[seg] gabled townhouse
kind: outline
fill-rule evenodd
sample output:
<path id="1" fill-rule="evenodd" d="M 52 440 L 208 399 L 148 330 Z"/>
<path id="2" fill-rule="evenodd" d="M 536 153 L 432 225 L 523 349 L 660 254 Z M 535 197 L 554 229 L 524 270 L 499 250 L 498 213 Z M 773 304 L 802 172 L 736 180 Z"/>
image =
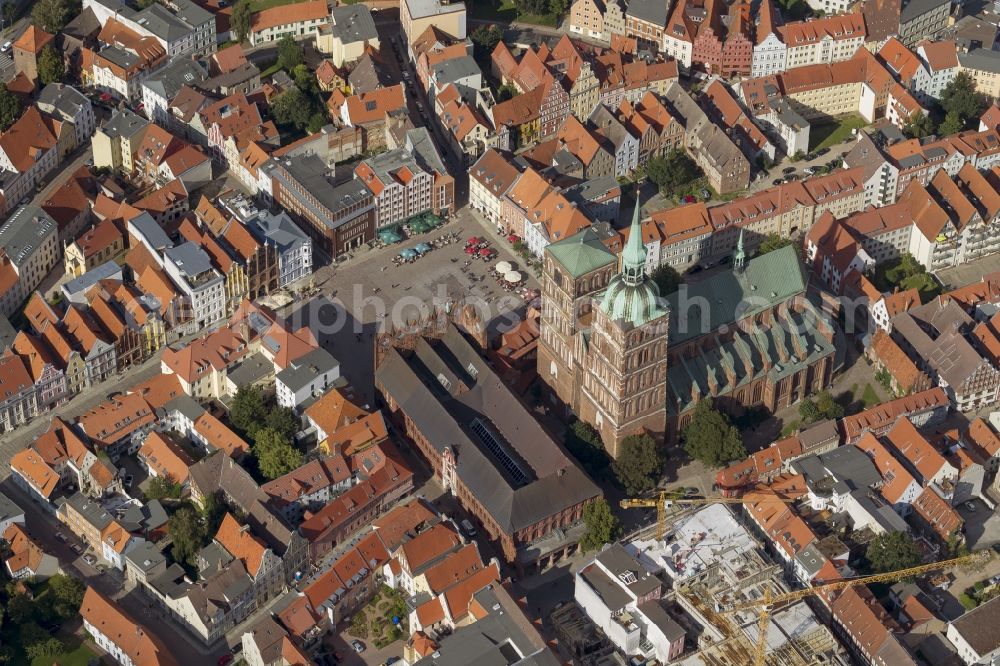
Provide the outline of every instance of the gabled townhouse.
<path id="1" fill-rule="evenodd" d="M 50 117 L 69 124 L 72 128 L 75 141 L 71 144 L 75 148 L 87 145 L 96 128 L 96 120 L 92 104 L 90 99 L 73 87 L 60 83 L 50 83 L 41 90 L 36 103 L 40 111 Z"/>
<path id="2" fill-rule="evenodd" d="M 22 358 L 9 350 L 0 355 L 0 386 L 3 390 L 4 395 L 0 402 L 0 427 L 4 432 L 8 432 L 25 423 L 39 413 L 38 395 L 34 383 Z"/>
<path id="3" fill-rule="evenodd" d="M 86 166 L 81 166 L 50 194 L 47 200 L 40 207 L 57 223 L 60 243 L 77 238 L 92 220 L 92 205 L 98 193 L 97 180 Z"/>
<path id="4" fill-rule="evenodd" d="M 10 347 L 10 351 L 21 358 L 30 377 L 34 383 L 39 409 L 47 410 L 64 401 L 68 395 L 68 388 L 66 375 L 59 359 L 53 350 L 42 338 L 22 330 L 18 333 Z"/>
<path id="5" fill-rule="evenodd" d="M 720 79 L 713 79 L 705 88 L 701 98 L 702 105 L 716 124 L 724 128 L 729 134 L 731 138 L 740 148 L 749 160 L 757 164 L 762 157 L 771 162 L 775 161 L 776 148 L 754 121 L 747 114 L 732 93 Z"/>
<path id="6" fill-rule="evenodd" d="M 35 540 L 30 537 L 22 524 L 12 523 L 0 533 L 8 549 L 8 554 L 4 560 L 4 567 L 12 580 L 20 580 L 28 578 L 38 581 L 43 581 L 60 571 L 58 559 L 45 551 Z"/>
<path id="7" fill-rule="evenodd" d="M 952 300 L 939 297 L 926 304 L 898 315 L 892 319 L 893 336 L 919 367 L 944 389 L 955 407 L 961 411 L 968 411 L 996 403 L 1000 387 L 1000 372 L 969 340 L 974 321 Z"/>
<path id="8" fill-rule="evenodd" d="M 877 437 L 882 437 L 905 415 L 915 427 L 921 428 L 941 422 L 951 407 L 945 390 L 938 387 L 925 391 L 896 399 L 866 410 L 858 414 L 845 417 L 839 423 L 845 444 L 853 444 L 867 432 L 872 432 Z"/>
<path id="9" fill-rule="evenodd" d="M 859 14 L 843 14 L 822 17 L 803 21 L 786 23 L 776 29 L 786 47 L 786 60 L 784 70 L 807 65 L 826 64 L 851 59 L 866 40 L 866 32 L 863 17 Z"/>
<path id="10" fill-rule="evenodd" d="M 151 478 L 162 478 L 170 480 L 183 488 L 187 485 L 189 478 L 189 468 L 194 462 L 181 445 L 169 435 L 154 431 L 150 431 L 146 436 L 137 453 L 139 462 L 143 464 Z"/>
<path id="11" fill-rule="evenodd" d="M 654 0 L 634 0 L 628 3 L 625 15 L 625 35 L 636 39 L 642 47 L 655 51 L 659 50 L 665 35 L 669 32 L 668 21 L 668 5 Z M 686 65 L 690 67 L 690 60 Z"/>
<path id="12" fill-rule="evenodd" d="M 396 85 L 348 96 L 339 90 L 334 90 L 327 102 L 328 111 L 331 117 L 346 126 L 359 128 L 362 133 L 364 150 L 370 152 L 386 147 L 387 116 L 406 107 L 406 101 L 402 83 Z"/>
<path id="13" fill-rule="evenodd" d="M 74 277 L 79 277 L 100 265 L 118 258 L 125 252 L 125 240 L 124 235 L 117 225 L 109 218 L 99 222 L 79 236 L 64 246 L 64 256 L 65 274 Z"/>
<path id="14" fill-rule="evenodd" d="M 117 396 L 100 404 L 88 411 L 79 418 L 78 425 L 81 431 L 87 436 L 95 450 L 106 453 L 111 460 L 115 461 L 122 455 L 133 455 L 137 453 L 148 432 L 154 428 L 157 419 L 155 413 L 144 399 L 137 394 L 127 394 Z"/>
<path id="15" fill-rule="evenodd" d="M 113 97 L 131 102 L 139 99 L 141 95 L 141 82 L 153 71 L 165 63 L 168 53 L 157 38 L 143 35 L 111 17 L 106 22 L 97 38 L 100 48 L 96 51 L 84 47 L 82 65 L 82 78 L 85 84 Z"/>
<path id="16" fill-rule="evenodd" d="M 81 605 L 80 612 L 84 627 L 100 648 L 113 657 L 118 663 L 125 664 L 156 666 L 178 666 L 177 661 L 168 647 L 133 618 L 124 613 L 119 606 L 92 587 L 88 586 Z"/>
<path id="17" fill-rule="evenodd" d="M 355 177 L 370 190 L 376 202 L 376 227 L 381 228 L 404 221 L 418 214 L 429 211 L 439 215 L 448 215 L 455 208 L 455 185 L 427 132 L 408 132 L 406 146 L 363 160 L 355 169 Z"/>
<path id="18" fill-rule="evenodd" d="M 970 424 L 968 429 L 964 434 L 962 440 L 970 449 L 976 450 L 983 459 L 988 470 L 995 471 L 1000 465 L 1000 435 L 990 421 L 977 416 Z"/>
<path id="19" fill-rule="evenodd" d="M 170 130 L 171 115 L 169 109 L 172 102 L 185 86 L 196 86 L 208 79 L 208 72 L 204 65 L 193 59 L 181 57 L 176 57 L 145 79 L 141 84 L 142 110 L 146 118 Z"/>
<path id="20" fill-rule="evenodd" d="M 120 520 L 114 517 L 103 507 L 101 503 L 78 492 L 58 502 L 56 518 L 89 547 L 116 569 L 124 570 L 124 553 L 140 539 L 129 532 Z"/>
<path id="21" fill-rule="evenodd" d="M 281 592 L 286 582 L 282 560 L 261 539 L 254 536 L 249 525 L 242 525 L 227 511 L 221 522 L 212 544 L 203 549 L 198 556 L 203 569 L 212 567 L 214 563 L 210 561 L 219 555 L 217 549 L 222 549 L 234 559 L 240 562 L 253 583 L 253 592 L 257 606 L 264 604 Z"/>
<path id="22" fill-rule="evenodd" d="M 383 443 L 388 437 L 388 427 L 381 411 L 371 409 L 354 390 L 333 388 L 304 410 L 303 414 L 310 429 L 314 430 L 318 444 L 318 450 L 326 454 L 350 456 L 370 446 Z"/>
<path id="23" fill-rule="evenodd" d="M 216 14 L 189 0 L 171 0 L 167 3 L 155 3 L 140 9 L 114 0 L 84 0 L 84 8 L 91 11 L 98 24 L 105 27 L 113 20 L 142 35 L 156 40 L 170 57 L 181 55 L 192 56 L 210 55 L 217 50 Z"/>
<path id="24" fill-rule="evenodd" d="M 501 201 L 514 185 L 521 174 L 509 153 L 489 149 L 474 163 L 469 171 L 469 206 L 479 212 L 490 222 L 501 228 Z"/>
<path id="25" fill-rule="evenodd" d="M 873 434 L 867 432 L 854 444 L 868 455 L 883 478 L 878 491 L 882 496 L 893 508 L 899 514 L 904 517 L 910 513 L 923 487 Z M 892 441 L 892 430 L 887 438 Z"/>
<path id="26" fill-rule="evenodd" d="M 941 545 L 946 545 L 953 542 L 956 537 L 960 538 L 965 519 L 939 494 L 934 485 L 928 485 L 923 489 L 913 505 L 913 519 L 921 529 L 931 538 Z"/>
<path id="27" fill-rule="evenodd" d="M 289 36 L 296 38 L 319 34 L 320 30 L 331 22 L 331 12 L 325 0 L 311 0 L 294 6 L 282 7 L 274 7 L 255 12 L 252 16 L 250 30 L 248 37 L 251 46 L 255 46 Z"/>
<path id="28" fill-rule="evenodd" d="M 264 121 L 257 104 L 251 101 L 242 93 L 236 93 L 200 109 L 196 114 L 206 133 L 208 146 L 211 150 L 213 159 L 229 169 L 236 169 L 242 151 L 250 140 L 278 146 L 278 132 L 272 120 Z"/>
<path id="29" fill-rule="evenodd" d="M 749 76 L 751 69 L 753 46 L 751 39 L 752 28 L 749 4 L 737 2 L 730 5 L 709 0 L 701 4 L 694 2 L 677 3 L 685 5 L 685 15 L 690 17 L 696 24 L 692 48 L 691 67 L 710 75 L 720 75 L 727 78 L 734 76 Z"/>
<path id="30" fill-rule="evenodd" d="M 637 168 L 638 164 L 639 144 L 639 138 L 621 123 L 608 108 L 603 105 L 598 105 L 592 112 L 587 120 L 587 124 L 597 135 L 598 140 L 606 145 L 608 150 L 612 153 L 614 160 L 614 170 L 613 174 L 616 178 L 625 176 Z M 596 174 L 590 178 L 601 176 Z"/>
<path id="31" fill-rule="evenodd" d="M 221 208 L 229 213 L 251 234 L 258 244 L 269 245 L 275 249 L 278 265 L 277 284 L 278 288 L 284 288 L 311 275 L 313 268 L 313 248 L 311 238 L 296 225 L 288 214 L 282 211 L 274 215 L 267 210 L 260 210 L 253 202 L 237 192 L 223 192 L 218 199 Z"/>
<path id="32" fill-rule="evenodd" d="M 954 482 L 958 480 L 959 474 L 958 468 L 949 462 L 941 452 L 919 432 L 908 418 L 903 417 L 885 434 L 885 442 L 914 474 L 916 478 L 923 487 L 933 483 L 942 488 L 953 487 Z"/>
<path id="33" fill-rule="evenodd" d="M 554 138 L 542 142 L 522 154 L 539 169 L 543 170 L 549 167 L 559 165 L 566 174 L 586 179 L 614 176 L 619 163 L 616 146 L 594 130 L 590 130 L 574 116 L 568 116 Z M 632 146 L 622 144 L 627 152 Z M 635 142 L 629 142 L 636 146 Z"/>
<path id="34" fill-rule="evenodd" d="M 75 138 L 75 133 L 71 125 L 43 115 L 36 106 L 29 106 L 23 113 L 0 137 L 0 169 L 6 172 L 0 178 L 0 193 L 4 198 L 0 209 L 5 215 L 22 198 L 34 192 L 35 188 L 61 161 L 66 151 L 60 149 L 67 148 Z"/>
<path id="35" fill-rule="evenodd" d="M 779 30 L 781 16 L 776 9 L 774 0 L 761 0 L 758 13 L 752 57 L 750 76 L 756 78 L 778 73 L 786 69 L 787 55 L 787 47 Z"/>
<path id="36" fill-rule="evenodd" d="M 405 541 L 392 554 L 392 560 L 384 568 L 387 583 L 390 587 L 402 590 L 408 597 L 417 594 L 415 580 L 421 578 L 429 568 L 463 548 L 463 540 L 453 525 L 447 522 L 440 522 L 435 525 Z"/>
<path id="37" fill-rule="evenodd" d="M 269 505 L 290 524 L 299 524 L 306 512 L 315 513 L 331 500 L 351 487 L 353 479 L 348 465 L 343 456 L 337 454 L 310 461 L 285 475 L 270 481 L 261 486 L 261 490 L 269 496 Z"/>
<path id="38" fill-rule="evenodd" d="M 750 163 L 739 147 L 735 144 L 725 131 L 711 121 L 708 116 L 677 83 L 673 83 L 668 89 L 665 100 L 669 109 L 685 129 L 685 148 L 705 174 L 711 187 L 719 194 L 723 194 L 744 189 L 748 186 L 750 175 Z"/>
<path id="39" fill-rule="evenodd" d="M 671 113 L 656 94 L 648 92 L 637 102 L 633 103 L 624 99 L 616 111 L 618 120 L 625 126 L 632 135 L 638 137 L 638 146 L 637 167 L 644 167 L 651 158 L 661 156 L 675 150 L 683 149 L 685 128 Z"/>

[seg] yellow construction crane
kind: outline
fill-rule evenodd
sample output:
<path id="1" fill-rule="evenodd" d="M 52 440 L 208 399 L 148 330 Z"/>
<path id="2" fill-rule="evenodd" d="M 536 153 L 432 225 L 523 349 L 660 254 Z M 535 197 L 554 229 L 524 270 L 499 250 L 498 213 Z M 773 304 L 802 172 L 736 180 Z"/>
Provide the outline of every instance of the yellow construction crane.
<path id="1" fill-rule="evenodd" d="M 657 526 L 656 539 L 663 539 L 665 533 L 666 513 L 667 509 L 674 505 L 689 506 L 693 505 L 762 503 L 769 501 L 787 503 L 792 503 L 797 500 L 758 492 L 751 497 L 745 497 L 733 498 L 717 496 L 711 497 L 690 497 L 680 496 L 675 492 L 662 491 L 658 498 L 629 498 L 621 500 L 620 505 L 623 509 L 644 508 L 657 508 Z"/>
<path id="2" fill-rule="evenodd" d="M 762 599 L 738 604 L 723 610 L 724 615 L 755 608 L 759 609 L 759 627 L 753 662 L 754 666 L 764 666 L 766 654 L 766 640 L 772 608 L 778 604 L 800 600 L 806 597 L 826 592 L 879 582 L 893 581 L 933 571 L 971 564 L 988 562 L 991 558 L 991 551 L 987 549 L 965 556 L 890 572 L 820 584 L 809 588 L 773 595 L 768 586 Z"/>

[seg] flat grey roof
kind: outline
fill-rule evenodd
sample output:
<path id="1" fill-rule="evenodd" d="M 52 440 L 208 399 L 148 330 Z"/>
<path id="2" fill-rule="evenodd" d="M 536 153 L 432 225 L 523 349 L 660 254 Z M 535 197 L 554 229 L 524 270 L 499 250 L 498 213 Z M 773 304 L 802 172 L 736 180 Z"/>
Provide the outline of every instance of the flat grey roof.
<path id="1" fill-rule="evenodd" d="M 625 14 L 662 27 L 667 25 L 669 3 L 662 0 L 630 0 Z"/>
<path id="2" fill-rule="evenodd" d="M 283 211 L 273 215 L 264 209 L 244 222 L 249 231 L 259 238 L 268 240 L 276 246 L 281 254 L 309 242 L 310 238 L 294 223 L 288 214 Z"/>
<path id="3" fill-rule="evenodd" d="M 958 53 L 958 57 L 961 67 L 996 73 L 1000 73 L 1000 52 L 984 49 L 976 49 L 967 53 Z"/>
<path id="4" fill-rule="evenodd" d="M 142 85 L 148 88 L 158 95 L 169 100 L 173 99 L 184 85 L 193 86 L 207 79 L 207 72 L 202 65 L 186 56 L 177 56 L 168 64 L 154 73 L 144 80 Z"/>
<path id="5" fill-rule="evenodd" d="M 299 185 L 317 200 L 321 206 L 336 215 L 344 209 L 360 205 L 374 206 L 374 199 L 371 193 L 360 180 L 354 179 L 335 186 L 326 179 L 327 167 L 319 157 L 310 154 L 294 158 L 283 158 L 275 164 L 284 168 L 296 183 L 289 183 L 280 169 L 275 169 L 271 174 L 285 185 L 290 192 L 297 193 Z M 337 228 L 347 220 L 344 219 L 331 220 L 325 211 L 316 206 L 307 198 L 298 199 L 330 228 Z"/>
<path id="6" fill-rule="evenodd" d="M 194 277 L 213 270 L 210 259 L 205 251 L 198 245 L 190 241 L 164 250 L 165 257 L 171 261 L 185 276 Z"/>
<path id="7" fill-rule="evenodd" d="M 950 0 L 909 0 L 909 2 L 904 3 L 900 12 L 900 24 L 909 22 L 944 5 L 950 6 Z"/>
<path id="8" fill-rule="evenodd" d="M 293 391 L 297 391 L 305 387 L 320 375 L 332 371 L 340 366 L 339 361 L 321 347 L 291 362 L 286 368 L 276 375 L 276 379 Z"/>
<path id="9" fill-rule="evenodd" d="M 19 266 L 38 249 L 47 237 L 56 231 L 56 223 L 40 208 L 33 205 L 19 207 L 15 212 L 0 229 L 0 245 L 14 264 Z"/>
<path id="10" fill-rule="evenodd" d="M 148 212 L 144 212 L 128 221 L 128 224 L 133 226 L 152 246 L 152 250 L 161 250 L 172 247 L 174 244 L 166 233 Z"/>
<path id="11" fill-rule="evenodd" d="M 113 261 L 109 261 L 88 271 L 79 277 L 64 283 L 60 289 L 70 298 L 74 295 L 85 291 L 101 280 L 114 278 L 120 280 L 122 279 L 121 267 Z"/>
<path id="12" fill-rule="evenodd" d="M 447 4 L 443 4 L 440 0 L 405 0 L 411 18 L 421 18 L 450 13 L 458 11 L 465 11 L 466 7 L 464 2 L 451 2 Z"/>
<path id="13" fill-rule="evenodd" d="M 331 12 L 334 23 L 332 30 L 333 35 L 346 44 L 368 40 L 374 40 L 378 39 L 376 28 L 370 9 L 362 4 L 354 4 L 334 7 Z"/>
<path id="14" fill-rule="evenodd" d="M 114 137 L 129 137 L 133 136 L 144 127 L 150 123 L 147 120 L 128 110 L 117 110 L 103 127 L 102 131 L 109 136 Z"/>
<path id="15" fill-rule="evenodd" d="M 74 87 L 59 83 L 51 83 L 43 88 L 38 99 L 38 104 L 51 106 L 69 117 L 75 117 L 81 108 L 90 105 L 90 101 Z"/>
<path id="16" fill-rule="evenodd" d="M 0 493 L 0 521 L 5 521 L 19 516 L 23 516 L 24 510 L 5 494 Z"/>

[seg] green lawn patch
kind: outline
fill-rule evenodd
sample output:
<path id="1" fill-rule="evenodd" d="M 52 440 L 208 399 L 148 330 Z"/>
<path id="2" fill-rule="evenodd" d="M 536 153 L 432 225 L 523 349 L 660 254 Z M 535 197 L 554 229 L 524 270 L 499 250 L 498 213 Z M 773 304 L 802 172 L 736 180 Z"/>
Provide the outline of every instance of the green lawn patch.
<path id="1" fill-rule="evenodd" d="M 866 384 L 862 394 L 861 399 L 866 409 L 877 405 L 881 403 L 881 400 L 871 384 Z"/>
<path id="2" fill-rule="evenodd" d="M 88 666 L 92 658 L 98 657 L 94 652 L 81 643 L 76 648 L 52 657 L 40 657 L 31 661 L 31 666 L 52 666 L 52 664 L 59 664 L 59 666 Z"/>
<path id="3" fill-rule="evenodd" d="M 467 6 L 470 18 L 506 23 L 517 22 L 552 27 L 558 27 L 558 18 L 552 15 L 520 14 L 512 0 L 478 0 Z"/>
<path id="4" fill-rule="evenodd" d="M 843 142 L 852 135 L 852 130 L 864 127 L 868 124 L 862 117 L 855 115 L 848 115 L 830 122 L 813 124 L 810 128 L 810 153 L 825 148 L 832 147 Z"/>

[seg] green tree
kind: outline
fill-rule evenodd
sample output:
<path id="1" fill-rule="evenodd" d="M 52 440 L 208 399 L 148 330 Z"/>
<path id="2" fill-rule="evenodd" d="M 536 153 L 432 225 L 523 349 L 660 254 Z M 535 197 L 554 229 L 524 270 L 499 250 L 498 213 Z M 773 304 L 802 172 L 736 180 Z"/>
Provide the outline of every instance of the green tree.
<path id="1" fill-rule="evenodd" d="M 45 641 L 50 637 L 50 634 L 36 622 L 29 621 L 20 626 L 20 636 L 22 645 L 26 647 Z"/>
<path id="2" fill-rule="evenodd" d="M 683 282 L 682 276 L 673 268 L 666 264 L 661 264 L 651 273 L 650 277 L 656 284 L 659 290 L 660 296 L 666 296 L 677 291 L 679 287 Z"/>
<path id="3" fill-rule="evenodd" d="M 497 89 L 496 100 L 499 103 L 510 99 L 518 95 L 519 93 L 516 87 L 509 83 L 502 85 Z"/>
<path id="4" fill-rule="evenodd" d="M 258 386 L 242 386 L 238 390 L 233 400 L 229 415 L 230 421 L 236 428 L 252 438 L 254 434 L 264 423 L 267 413 L 263 393 Z"/>
<path id="5" fill-rule="evenodd" d="M 601 478 L 611 463 L 598 433 L 586 422 L 576 419 L 566 430 L 564 436 L 564 443 L 569 451 L 592 477 Z"/>
<path id="6" fill-rule="evenodd" d="M 761 243 L 758 248 L 757 253 L 758 256 L 766 254 L 770 252 L 793 244 L 792 239 L 774 234 L 769 234 Z"/>
<path id="7" fill-rule="evenodd" d="M 33 24 L 49 33 L 54 34 L 61 32 L 70 19 L 80 11 L 80 3 L 74 0 L 39 0 L 34 3 L 31 16 Z"/>
<path id="8" fill-rule="evenodd" d="M 215 535 L 227 511 L 227 507 L 221 499 L 218 493 L 211 493 L 204 496 L 201 512 L 201 516 L 205 534 L 209 536 Z"/>
<path id="9" fill-rule="evenodd" d="M 293 409 L 280 406 L 275 406 L 270 410 L 265 423 L 266 427 L 274 430 L 287 440 L 292 440 L 293 436 L 301 429 L 301 423 L 299 418 Z"/>
<path id="10" fill-rule="evenodd" d="M 292 471 L 301 465 L 302 455 L 300 451 L 292 446 L 288 439 L 272 428 L 266 427 L 258 431 L 252 450 L 257 460 L 259 471 L 269 480 L 277 478 Z"/>
<path id="11" fill-rule="evenodd" d="M 811 423 L 820 419 L 820 412 L 816 402 L 809 398 L 805 398 L 799 405 L 799 414 L 803 421 L 807 423 Z"/>
<path id="12" fill-rule="evenodd" d="M 20 99 L 8 90 L 6 84 L 0 84 L 0 131 L 6 131 L 20 116 L 22 108 Z"/>
<path id="13" fill-rule="evenodd" d="M 173 542 L 172 553 L 175 561 L 195 566 L 195 559 L 198 552 L 205 544 L 209 535 L 206 534 L 204 523 L 198 513 L 190 507 L 182 507 L 171 516 L 168 522 L 168 529 Z"/>
<path id="14" fill-rule="evenodd" d="M 234 5 L 230 21 L 231 27 L 237 42 L 246 42 L 248 38 L 251 26 L 252 18 L 252 10 L 249 0 L 238 0 L 238 2 Z"/>
<path id="15" fill-rule="evenodd" d="M 57 638 L 50 636 L 44 639 L 26 646 L 25 650 L 28 656 L 31 660 L 50 658 L 60 654 L 65 648 L 64 644 Z"/>
<path id="16" fill-rule="evenodd" d="M 879 535 L 870 541 L 867 547 L 867 559 L 872 569 L 876 572 L 888 572 L 917 566 L 922 562 L 920 553 L 912 537 L 907 532 L 888 532 Z"/>
<path id="17" fill-rule="evenodd" d="M 155 4 L 156 0 L 136 0 L 136 6 L 140 9 L 144 9 L 149 7 Z"/>
<path id="18" fill-rule="evenodd" d="M 933 119 L 928 114 L 918 111 L 913 113 L 904 126 L 903 131 L 908 137 L 920 139 L 935 133 Z"/>
<path id="19" fill-rule="evenodd" d="M 732 425 L 727 416 L 715 409 L 710 399 L 703 399 L 697 403 L 691 420 L 685 427 L 682 434 L 685 450 L 693 459 L 698 460 L 711 467 L 720 467 L 728 463 L 746 458 L 747 453 L 739 431 Z"/>
<path id="20" fill-rule="evenodd" d="M 271 113 L 274 119 L 279 125 L 292 126 L 300 130 L 304 129 L 309 123 L 312 114 L 310 101 L 299 89 L 293 88 L 282 93 L 272 100 Z"/>
<path id="21" fill-rule="evenodd" d="M 961 130 L 968 121 L 979 118 L 986 107 L 987 102 L 984 96 L 976 90 L 975 80 L 968 72 L 962 71 L 957 74 L 948 84 L 942 94 L 940 101 L 942 107 L 946 113 L 945 121 L 939 129 L 939 134 L 946 135 L 945 124 L 949 122 L 948 115 L 952 115 L 952 126 L 958 121 Z"/>
<path id="22" fill-rule="evenodd" d="M 554 17 L 558 19 L 562 17 L 566 13 L 567 7 L 567 0 L 549 0 L 549 13 Z"/>
<path id="23" fill-rule="evenodd" d="M 595 501 L 585 506 L 583 513 L 583 519 L 587 530 L 580 541 L 580 545 L 585 552 L 599 549 L 604 545 L 613 541 L 619 536 L 621 528 L 618 518 L 612 512 L 610 506 L 604 497 L 600 497 Z"/>
<path id="24" fill-rule="evenodd" d="M 53 610 L 62 619 L 74 618 L 78 613 L 84 597 L 85 589 L 83 582 L 76 578 L 66 575 L 58 574 L 51 577 L 48 582 L 50 592 L 53 598 Z"/>
<path id="25" fill-rule="evenodd" d="M 50 83 L 63 81 L 65 71 L 63 59 L 49 43 L 41 51 L 38 62 L 38 75 L 42 84 L 46 85 Z"/>
<path id="26" fill-rule="evenodd" d="M 689 186 L 702 175 L 700 170 L 695 163 L 687 154 L 680 150 L 675 150 L 665 156 L 651 159 L 647 165 L 646 174 L 648 179 L 657 185 L 662 193 L 672 195 L 685 186 Z"/>
<path id="27" fill-rule="evenodd" d="M 182 487 L 170 475 L 154 477 L 150 480 L 145 494 L 146 500 L 179 499 L 182 493 Z"/>
<path id="28" fill-rule="evenodd" d="M 956 111 L 948 111 L 939 128 L 939 132 L 941 136 L 946 136 L 957 133 L 963 130 L 965 126 L 965 120 Z"/>
<path id="29" fill-rule="evenodd" d="M 35 603 L 23 593 L 18 593 L 9 597 L 6 607 L 6 613 L 11 622 L 16 625 L 24 625 L 33 619 L 35 611 Z"/>
<path id="30" fill-rule="evenodd" d="M 17 4 L 12 2 L 3 3 L 2 15 L 3 15 L 4 26 L 8 26 L 14 22 L 17 9 Z"/>
<path id="31" fill-rule="evenodd" d="M 324 127 L 330 123 L 330 118 L 325 114 L 321 112 L 315 112 L 310 118 L 306 130 L 310 134 L 314 134 L 320 131 Z"/>
<path id="32" fill-rule="evenodd" d="M 484 24 L 477 27 L 469 36 L 473 43 L 474 47 L 474 55 L 477 60 L 481 62 L 489 62 L 493 52 L 502 38 L 502 31 L 498 26 L 493 24 L 489 25 Z"/>
<path id="33" fill-rule="evenodd" d="M 838 419 L 844 417 L 844 409 L 840 404 L 835 401 L 829 391 L 823 390 L 817 396 L 816 401 L 817 407 L 822 417 L 826 419 Z"/>
<path id="34" fill-rule="evenodd" d="M 295 82 L 297 88 L 305 95 L 311 98 L 319 93 L 318 83 L 315 74 L 304 63 L 296 66 L 290 74 Z"/>
<path id="35" fill-rule="evenodd" d="M 633 496 L 643 493 L 654 488 L 663 472 L 664 459 L 660 449 L 655 440 L 648 434 L 626 436 L 621 443 L 618 455 L 612 465 L 615 476 L 624 488 L 627 494 Z"/>
<path id="36" fill-rule="evenodd" d="M 301 46 L 297 43 L 289 36 L 285 36 L 280 39 L 277 45 L 278 63 L 281 69 L 290 72 L 298 65 L 304 63 L 304 52 Z"/>

